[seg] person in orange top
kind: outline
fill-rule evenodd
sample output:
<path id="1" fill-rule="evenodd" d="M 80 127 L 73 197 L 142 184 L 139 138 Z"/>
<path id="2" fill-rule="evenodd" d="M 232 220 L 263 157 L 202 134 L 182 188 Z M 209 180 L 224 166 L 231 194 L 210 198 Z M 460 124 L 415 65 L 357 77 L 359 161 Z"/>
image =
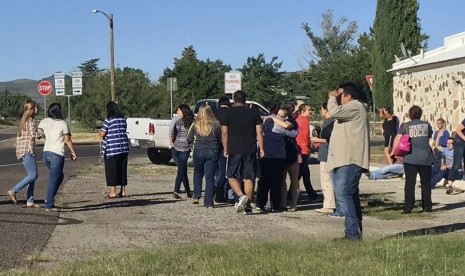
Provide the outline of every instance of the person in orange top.
<path id="1" fill-rule="evenodd" d="M 299 128 L 299 132 L 296 138 L 297 143 L 302 159 L 299 170 L 299 180 L 303 177 L 303 183 L 309 197 L 309 200 L 312 201 L 318 198 L 318 194 L 314 190 L 311 183 L 310 176 L 310 171 L 308 166 L 308 162 L 310 151 L 310 122 L 309 120 L 311 107 L 307 104 L 303 103 L 304 104 L 299 105 L 297 112 L 297 116 L 296 120 L 298 124 Z"/>

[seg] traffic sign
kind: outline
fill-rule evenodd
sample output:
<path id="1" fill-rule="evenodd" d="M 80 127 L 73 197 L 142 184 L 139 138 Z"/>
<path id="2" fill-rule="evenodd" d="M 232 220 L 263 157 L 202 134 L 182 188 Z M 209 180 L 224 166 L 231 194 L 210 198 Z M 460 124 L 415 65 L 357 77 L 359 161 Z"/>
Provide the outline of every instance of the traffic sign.
<path id="1" fill-rule="evenodd" d="M 241 81 L 242 77 L 241 72 L 225 72 L 225 94 L 233 94 L 235 91 L 240 90 L 241 90 Z"/>
<path id="2" fill-rule="evenodd" d="M 54 74 L 55 84 L 55 90 L 56 96 L 65 96 L 65 74 L 63 73 L 56 73 Z"/>
<path id="3" fill-rule="evenodd" d="M 38 85 L 38 91 L 40 95 L 46 96 L 50 94 L 52 90 L 52 86 L 50 82 L 43 80 L 45 81 L 41 81 Z"/>
<path id="4" fill-rule="evenodd" d="M 78 95 L 82 95 L 82 86 L 83 88 L 82 79 L 82 71 L 75 71 L 77 72 L 72 72 L 72 81 L 73 95 L 77 96 Z"/>

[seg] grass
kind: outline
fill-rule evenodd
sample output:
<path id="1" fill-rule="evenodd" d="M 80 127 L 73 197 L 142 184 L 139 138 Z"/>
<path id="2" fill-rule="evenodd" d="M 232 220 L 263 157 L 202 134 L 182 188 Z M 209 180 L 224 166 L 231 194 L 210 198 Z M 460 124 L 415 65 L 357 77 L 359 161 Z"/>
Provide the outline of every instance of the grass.
<path id="1" fill-rule="evenodd" d="M 465 256 L 465 240 L 454 235 L 450 237 L 432 236 L 426 236 L 410 238 L 396 238 L 373 241 L 354 242 L 344 241 L 328 242 L 324 243 L 312 240 L 282 243 L 253 242 L 248 244 L 239 244 L 217 245 L 213 244 L 178 246 L 167 246 L 146 250 L 129 251 L 116 254 L 103 254 L 95 255 L 87 260 L 69 263 L 55 271 L 9 271 L 9 275 L 197 275 L 463 275 L 465 270 L 461 261 Z"/>
<path id="2" fill-rule="evenodd" d="M 27 256 L 26 259 L 27 260 L 31 262 L 49 262 L 53 261 L 53 258 L 49 256 L 44 255 L 39 252 L 35 252 Z"/>

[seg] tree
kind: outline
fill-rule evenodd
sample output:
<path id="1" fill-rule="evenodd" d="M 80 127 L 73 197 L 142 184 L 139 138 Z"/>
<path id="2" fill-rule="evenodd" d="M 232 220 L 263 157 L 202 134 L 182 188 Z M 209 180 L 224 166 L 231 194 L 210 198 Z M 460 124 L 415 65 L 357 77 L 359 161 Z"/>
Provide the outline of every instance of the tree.
<path id="1" fill-rule="evenodd" d="M 402 57 L 400 43 L 402 42 L 409 51 L 414 55 L 418 53 L 421 46 L 426 46 L 425 40 L 429 37 L 421 33 L 421 28 L 417 14 L 419 5 L 417 0 L 378 0 L 375 20 L 373 28 L 374 32 L 373 61 L 373 75 L 374 99 L 377 106 L 393 106 L 393 88 L 392 75 L 386 71 L 390 69 L 395 60 L 394 55 Z"/>
<path id="2" fill-rule="evenodd" d="M 0 92 L 0 105 L 1 115 L 8 117 L 21 118 L 22 116 L 23 110 L 23 106 L 26 101 L 31 99 L 31 98 L 23 94 L 19 93 L 12 93 L 7 90 L 3 91 L 5 92 Z"/>
<path id="3" fill-rule="evenodd" d="M 348 21 L 348 19 L 343 17 L 336 21 L 332 11 L 328 10 L 322 17 L 323 19 L 320 26 L 322 30 L 322 36 L 315 35 L 308 23 L 304 23 L 302 27 L 311 42 L 312 48 L 307 50 L 309 57 L 306 61 L 309 66 L 306 76 L 309 82 L 310 94 L 309 92 L 310 101 L 318 105 L 327 100 L 327 95 L 328 91 L 337 88 L 338 84 L 344 81 L 356 81 L 360 79 L 360 71 L 357 64 L 354 64 L 354 55 L 358 50 L 354 42 L 358 27 L 355 21 Z"/>
<path id="4" fill-rule="evenodd" d="M 282 65 L 282 62 L 277 62 L 278 57 L 272 57 L 271 61 L 267 63 L 263 53 L 261 53 L 256 57 L 248 57 L 246 62 L 240 70 L 243 76 L 242 83 L 243 90 L 248 94 L 248 98 L 261 103 L 267 107 L 271 104 L 279 102 L 283 96 L 279 87 L 282 77 L 281 73 L 279 71 Z"/>

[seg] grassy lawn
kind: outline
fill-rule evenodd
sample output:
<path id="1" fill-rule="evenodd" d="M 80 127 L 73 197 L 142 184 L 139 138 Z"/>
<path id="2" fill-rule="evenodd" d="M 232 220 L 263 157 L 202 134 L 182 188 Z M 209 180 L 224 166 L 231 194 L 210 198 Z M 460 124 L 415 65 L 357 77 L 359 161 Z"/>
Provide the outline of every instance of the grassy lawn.
<path id="1" fill-rule="evenodd" d="M 312 240 L 284 243 L 275 243 L 255 242 L 248 244 L 171 246 L 160 247 L 149 250 L 138 250 L 115 254 L 98 254 L 84 261 L 70 263 L 53 272 L 33 271 L 7 271 L 8 275 L 463 275 L 465 271 L 461 260 L 465 257 L 465 240 L 453 235 L 448 237 L 432 236 L 426 236 L 410 238 L 396 238 L 373 241 L 356 242 L 338 241 L 323 243 Z"/>

